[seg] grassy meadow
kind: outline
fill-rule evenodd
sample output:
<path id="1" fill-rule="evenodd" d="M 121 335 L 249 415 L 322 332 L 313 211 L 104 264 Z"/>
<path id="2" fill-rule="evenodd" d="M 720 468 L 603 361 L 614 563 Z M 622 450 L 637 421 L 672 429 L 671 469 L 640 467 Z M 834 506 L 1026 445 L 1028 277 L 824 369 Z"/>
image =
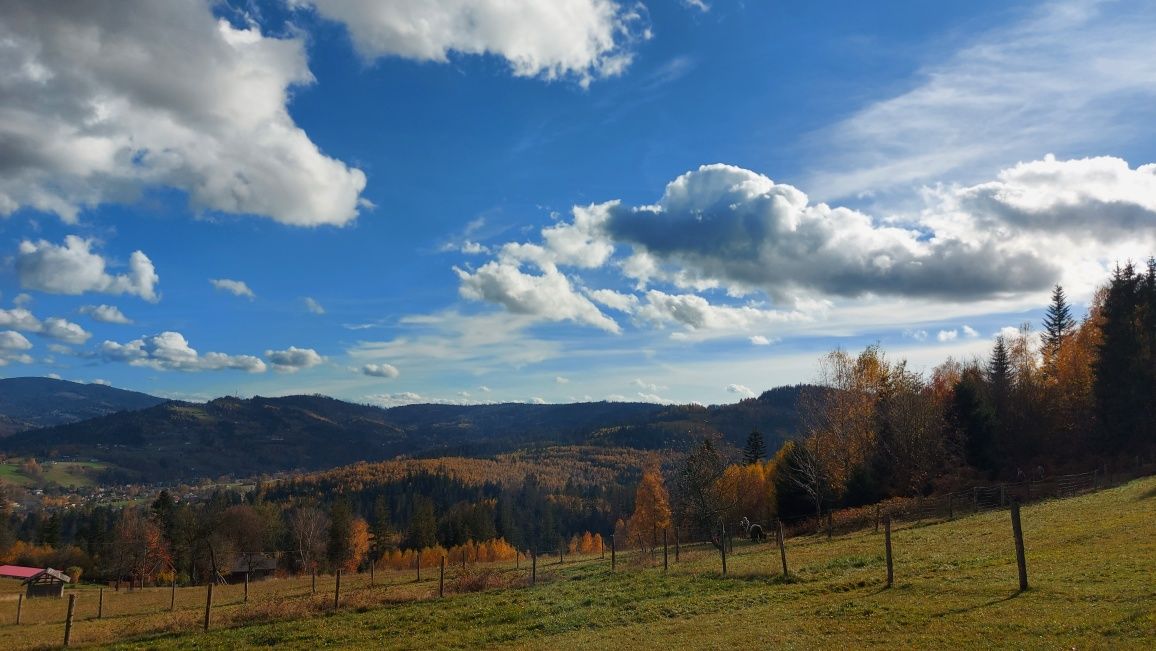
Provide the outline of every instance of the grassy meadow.
<path id="1" fill-rule="evenodd" d="M 1088 495 L 1023 507 L 1023 523 L 1031 589 L 1018 594 L 1013 538 L 1006 509 L 946 522 L 904 526 L 893 531 L 895 587 L 886 590 L 882 535 L 869 530 L 828 540 L 821 536 L 794 538 L 786 544 L 791 578 L 783 581 L 777 546 L 737 542 L 726 579 L 719 576 L 718 554 L 702 547 L 687 549 L 664 575 L 660 550 L 654 562 L 633 552 L 618 555 L 618 572 L 611 573 L 609 559 L 539 557 L 538 586 L 527 586 L 527 564 L 515 571 L 513 564 L 447 571 L 447 597 L 437 600 L 437 570 L 426 570 L 419 584 L 412 573 L 378 572 L 372 588 L 367 574 L 343 578 L 342 609 L 332 613 L 334 577 L 318 577 L 318 595 L 311 595 L 309 577 L 253 583 L 249 604 L 242 604 L 242 586 L 217 586 L 212 631 L 201 634 L 205 588 L 178 589 L 176 612 L 168 612 L 169 590 L 162 588 L 126 593 L 106 590 L 105 619 L 95 620 L 97 592 L 81 587 L 73 639 L 74 646 L 110 644 L 123 649 L 346 648 L 663 648 L 933 648 L 1148 649 L 1156 647 L 1156 477 Z M 19 649 L 60 645 L 66 600 L 26 600 L 23 625 L 14 626 L 15 602 L 10 585 L 0 595 L 0 648 Z"/>
<path id="2" fill-rule="evenodd" d="M 43 471 L 40 476 L 31 476 L 23 470 L 24 458 L 13 458 L 0 462 L 0 480 L 24 487 L 42 486 L 52 484 L 68 487 L 87 487 L 95 485 L 94 477 L 96 473 L 108 468 L 108 464 L 100 462 L 67 461 L 53 462 L 45 462 L 41 464 Z"/>

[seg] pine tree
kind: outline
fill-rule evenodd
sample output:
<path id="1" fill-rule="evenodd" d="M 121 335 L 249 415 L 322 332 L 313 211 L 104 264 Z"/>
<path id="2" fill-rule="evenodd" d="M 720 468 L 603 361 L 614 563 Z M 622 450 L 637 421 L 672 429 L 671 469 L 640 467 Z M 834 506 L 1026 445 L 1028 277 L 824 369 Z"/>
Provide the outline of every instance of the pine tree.
<path id="1" fill-rule="evenodd" d="M 1146 417 L 1154 392 L 1150 355 L 1145 354 L 1144 336 L 1145 320 L 1144 296 L 1145 277 L 1137 273 L 1133 265 L 1129 263 L 1122 268 L 1117 267 L 1108 286 L 1102 309 L 1101 341 L 1095 368 L 1096 379 L 1094 389 L 1096 399 L 1098 421 L 1102 428 L 1104 446 L 1110 451 L 1118 452 L 1124 450 L 1130 440 L 1143 440 L 1144 433 L 1153 427 Z"/>
<path id="2" fill-rule="evenodd" d="M 330 513 L 330 521 L 327 550 L 328 560 L 334 569 L 343 567 L 352 554 L 351 541 L 351 529 L 353 521 L 353 515 L 349 504 L 343 499 L 337 501 L 333 506 Z"/>
<path id="3" fill-rule="evenodd" d="M 744 450 L 743 460 L 745 465 L 749 465 L 760 462 L 766 455 L 766 447 L 763 435 L 756 429 L 751 432 L 748 436 L 746 446 Z"/>
<path id="4" fill-rule="evenodd" d="M 1052 296 L 1052 301 L 1047 310 L 1044 320 L 1044 335 L 1043 339 L 1045 360 L 1054 360 L 1058 353 L 1064 339 L 1074 330 L 1076 323 L 1073 318 L 1063 290 L 1060 285 L 1055 285 Z"/>
<path id="5" fill-rule="evenodd" d="M 384 495 L 379 495 L 375 501 L 373 511 L 373 522 L 370 531 L 372 538 L 372 547 L 371 552 L 375 560 L 380 557 L 383 552 L 389 548 L 393 537 L 391 515 L 387 499 Z"/>

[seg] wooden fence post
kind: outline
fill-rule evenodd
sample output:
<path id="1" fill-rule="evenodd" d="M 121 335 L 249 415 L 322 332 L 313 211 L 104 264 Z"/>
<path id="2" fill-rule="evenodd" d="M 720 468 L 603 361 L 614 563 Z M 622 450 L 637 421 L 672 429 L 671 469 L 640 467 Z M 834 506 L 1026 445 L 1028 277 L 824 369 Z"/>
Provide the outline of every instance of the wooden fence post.
<path id="1" fill-rule="evenodd" d="M 249 572 L 247 571 L 244 576 L 244 603 L 248 603 L 249 597 Z"/>
<path id="2" fill-rule="evenodd" d="M 24 598 L 24 593 L 20 592 L 18 595 L 17 609 L 16 616 L 16 623 L 18 626 L 21 622 L 22 614 L 22 609 Z"/>
<path id="3" fill-rule="evenodd" d="M 616 554 L 615 537 L 612 533 L 610 536 L 611 551 L 612 571 L 615 571 L 616 567 Z"/>
<path id="4" fill-rule="evenodd" d="M 520 551 L 516 549 L 515 550 L 515 554 L 516 570 L 520 569 Z"/>
<path id="5" fill-rule="evenodd" d="M 174 575 L 171 583 L 170 600 L 170 611 L 175 610 L 176 586 L 176 575 L 174 571 Z"/>
<path id="6" fill-rule="evenodd" d="M 339 567 L 336 571 L 335 591 L 334 600 L 334 610 L 336 611 L 339 607 L 340 599 L 341 577 L 341 570 Z"/>
<path id="7" fill-rule="evenodd" d="M 879 530 L 880 517 L 881 513 L 881 508 L 879 504 L 877 504 L 875 509 L 874 532 L 876 534 L 878 534 Z"/>
<path id="8" fill-rule="evenodd" d="M 663 546 L 664 574 L 668 569 L 668 530 L 664 527 L 663 538 Z"/>
<path id="9" fill-rule="evenodd" d="M 559 546 L 559 565 L 563 564 L 564 560 L 563 553 L 564 553 L 565 545 L 566 544 L 564 539 L 561 539 Z"/>
<path id="10" fill-rule="evenodd" d="M 371 558 L 370 569 L 370 586 L 372 587 L 375 582 L 375 564 Z"/>
<path id="11" fill-rule="evenodd" d="M 103 619 L 104 599 L 104 588 L 100 588 L 98 595 L 98 608 L 97 619 Z"/>
<path id="12" fill-rule="evenodd" d="M 531 575 L 531 584 L 532 586 L 536 585 L 536 551 L 532 550 L 531 551 L 532 568 Z"/>
<path id="13" fill-rule="evenodd" d="M 678 563 L 680 559 L 680 539 L 679 528 L 676 524 L 674 531 L 675 553 L 675 562 Z"/>
<path id="14" fill-rule="evenodd" d="M 77 595 L 73 593 L 69 595 L 69 597 L 65 625 L 63 646 L 67 648 L 70 644 L 71 635 L 73 624 L 75 605 Z"/>
<path id="15" fill-rule="evenodd" d="M 317 576 L 316 571 L 316 567 L 313 567 L 311 573 L 311 588 L 312 594 L 316 594 L 316 578 Z"/>
<path id="16" fill-rule="evenodd" d="M 893 564 L 891 538 L 891 518 L 889 516 L 884 519 L 885 531 L 885 549 L 887 577 L 886 587 L 889 588 L 893 587 Z"/>
<path id="17" fill-rule="evenodd" d="M 421 552 L 422 551 L 418 550 L 415 555 L 416 574 L 416 578 L 417 582 L 421 583 Z M 463 559 L 466 552 L 463 549 Z M 463 562 L 464 565 L 464 559 Z"/>
<path id="18" fill-rule="evenodd" d="M 725 522 L 720 520 L 720 548 L 721 552 L 722 574 L 725 578 L 727 574 L 727 558 L 726 556 L 727 552 L 727 537 L 726 533 Z"/>
<path id="19" fill-rule="evenodd" d="M 207 586 L 207 593 L 204 618 L 203 623 L 203 631 L 208 631 L 211 623 L 211 611 L 213 603 L 213 588 L 214 584 L 211 580 Z"/>
<path id="20" fill-rule="evenodd" d="M 785 537 L 783 525 L 781 519 L 778 522 L 778 535 L 777 535 L 781 558 L 783 576 L 785 580 L 789 577 L 786 553 L 785 550 Z"/>
<path id="21" fill-rule="evenodd" d="M 446 557 L 443 555 L 440 560 L 439 585 L 438 592 L 439 599 L 440 598 L 444 597 L 444 577 L 446 562 Z"/>
<path id="22" fill-rule="evenodd" d="M 1015 540 L 1016 551 L 1019 580 L 1019 588 L 1021 592 L 1028 590 L 1028 583 L 1025 553 L 1020 516 L 1020 506 L 1018 501 L 1013 501 L 1011 509 L 1011 514 L 1013 533 Z"/>

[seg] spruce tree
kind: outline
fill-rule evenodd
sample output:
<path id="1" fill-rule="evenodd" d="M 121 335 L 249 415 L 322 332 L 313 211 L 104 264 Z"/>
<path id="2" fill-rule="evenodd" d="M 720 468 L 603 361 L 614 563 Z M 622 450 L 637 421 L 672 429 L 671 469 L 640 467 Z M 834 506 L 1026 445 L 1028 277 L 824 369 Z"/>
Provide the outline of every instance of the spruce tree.
<path id="1" fill-rule="evenodd" d="M 1095 392 L 1098 421 L 1102 429 L 1104 447 L 1107 451 L 1122 452 L 1130 440 L 1141 436 L 1153 426 L 1145 421 L 1153 393 L 1151 373 L 1146 367 L 1143 341 L 1144 315 L 1143 298 L 1145 277 L 1137 273 L 1133 265 L 1129 263 L 1122 268 L 1117 267 L 1109 284 L 1101 311 L 1101 340 L 1095 365 Z"/>
<path id="2" fill-rule="evenodd" d="M 1052 301 L 1047 310 L 1044 320 L 1044 345 L 1045 359 L 1054 359 L 1057 354 L 1064 339 L 1072 332 L 1076 325 L 1076 321 L 1072 318 L 1070 307 L 1067 302 L 1063 289 L 1060 285 L 1055 285 L 1052 296 Z"/>
<path id="3" fill-rule="evenodd" d="M 748 436 L 746 445 L 743 456 L 743 461 L 745 465 L 751 465 L 760 462 L 766 455 L 766 447 L 763 435 L 755 428 Z"/>

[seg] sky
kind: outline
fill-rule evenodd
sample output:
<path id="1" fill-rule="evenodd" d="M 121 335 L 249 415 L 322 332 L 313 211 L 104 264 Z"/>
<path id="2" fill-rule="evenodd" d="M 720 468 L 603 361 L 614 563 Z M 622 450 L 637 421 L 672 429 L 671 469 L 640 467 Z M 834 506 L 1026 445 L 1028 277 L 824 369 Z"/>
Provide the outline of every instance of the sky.
<path id="1" fill-rule="evenodd" d="M 1156 4 L 1143 0 L 933 3 L 908 1 L 800 3 L 775 0 L 271 0 L 263 2 L 97 0 L 76 4 L 0 0 L 0 377 L 41 376 L 102 383 L 179 399 L 318 393 L 371 404 L 620 401 L 727 403 L 816 377 L 818 358 L 837 347 L 856 352 L 871 343 L 925 371 L 945 359 L 985 356 L 1000 331 L 1040 321 L 1053 287 L 1061 283 L 1080 315 L 1116 264 L 1156 254 Z"/>

